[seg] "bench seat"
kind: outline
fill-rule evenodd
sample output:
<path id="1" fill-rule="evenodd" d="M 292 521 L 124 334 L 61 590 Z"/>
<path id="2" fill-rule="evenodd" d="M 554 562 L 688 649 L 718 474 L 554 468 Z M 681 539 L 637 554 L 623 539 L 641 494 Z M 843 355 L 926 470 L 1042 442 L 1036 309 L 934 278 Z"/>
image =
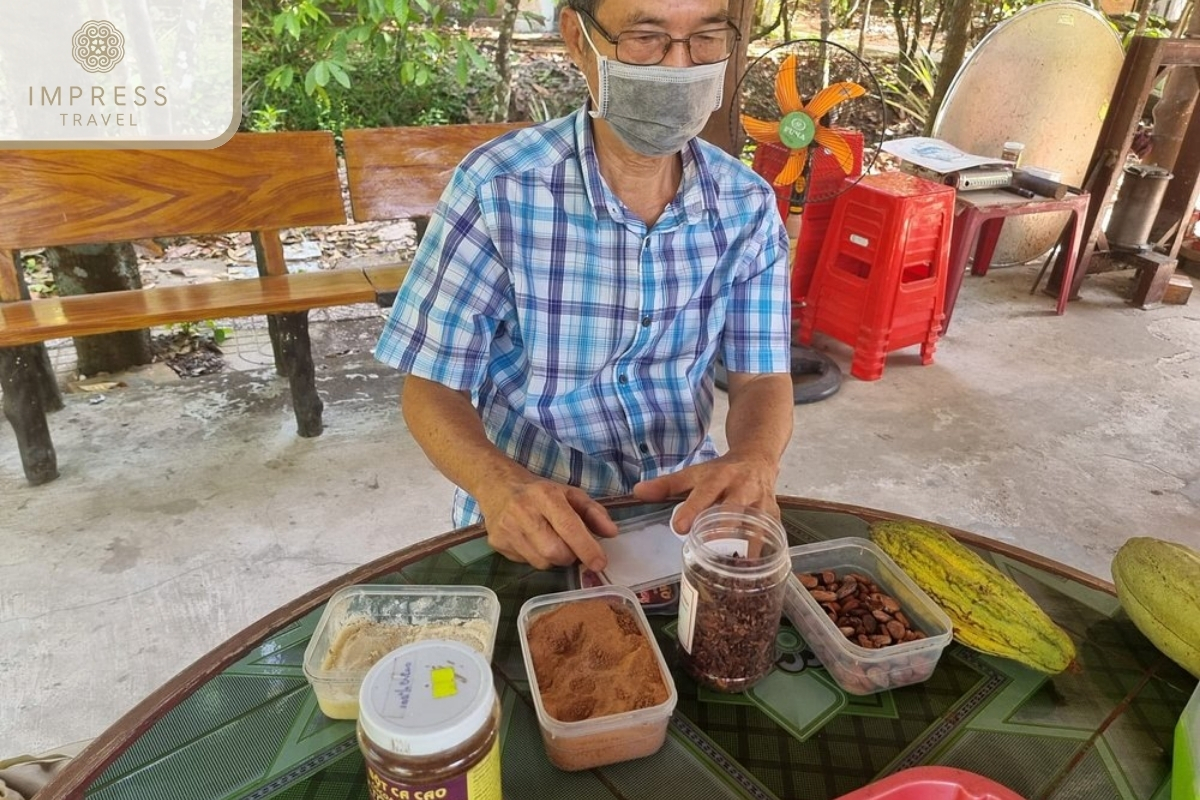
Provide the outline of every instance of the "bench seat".
<path id="1" fill-rule="evenodd" d="M 377 302 L 377 290 L 365 272 L 357 268 L 265 276 L 261 278 L 31 300 L 0 304 L 0 347 L 31 344 L 52 339 L 117 332 L 184 322 L 303 311 L 314 308 Z M 388 272 L 402 275 L 406 268 L 388 268 Z M 397 277 L 392 290 L 400 284 Z M 385 285 L 381 272 L 380 285 Z"/>
<path id="2" fill-rule="evenodd" d="M 364 268 L 289 273 L 284 257 L 281 230 L 346 224 L 347 218 L 333 137 L 327 132 L 240 134 L 211 150 L 0 150 L 0 381 L 4 414 L 13 427 L 27 480 L 34 485 L 57 478 L 59 468 L 45 414 L 63 406 L 44 341 L 136 330 L 176 323 L 267 315 L 278 374 L 288 377 L 299 436 L 321 434 L 323 404 L 318 394 L 308 332 L 308 309 L 364 303 L 390 305 L 409 268 L 404 262 Z M 219 234 L 251 232 L 259 276 L 227 281 L 31 300 L 19 264 L 19 251 L 39 247 L 99 244 L 165 237 Z M 413 219 L 419 236 L 457 164 L 475 147 L 522 124 L 488 124 L 344 131 L 347 186 L 355 222 Z"/>

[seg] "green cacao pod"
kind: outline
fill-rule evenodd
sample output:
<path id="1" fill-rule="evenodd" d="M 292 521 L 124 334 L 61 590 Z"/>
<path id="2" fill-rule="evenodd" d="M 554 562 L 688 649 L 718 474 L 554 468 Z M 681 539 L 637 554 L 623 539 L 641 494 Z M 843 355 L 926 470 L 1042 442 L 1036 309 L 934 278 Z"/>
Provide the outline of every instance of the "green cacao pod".
<path id="1" fill-rule="evenodd" d="M 1181 544 L 1148 537 L 1134 537 L 1123 544 L 1113 559 L 1111 571 L 1121 605 L 1138 628 L 1159 650 L 1196 677 L 1200 679 L 1200 553 Z"/>
<path id="2" fill-rule="evenodd" d="M 871 525 L 871 537 L 946 613 L 952 621 L 954 638 L 963 645 L 987 654 L 1009 658 L 1044 673 L 1057 674 L 1072 666 L 1076 653 L 1074 642 L 1018 584 L 944 531 L 909 521 L 885 521 Z"/>

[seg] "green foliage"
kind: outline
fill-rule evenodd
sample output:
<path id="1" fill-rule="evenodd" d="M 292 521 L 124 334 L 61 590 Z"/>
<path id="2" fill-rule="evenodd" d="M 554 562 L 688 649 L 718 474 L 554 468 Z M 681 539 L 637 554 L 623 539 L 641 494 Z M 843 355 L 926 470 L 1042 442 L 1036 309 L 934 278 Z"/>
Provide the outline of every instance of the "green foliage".
<path id="1" fill-rule="evenodd" d="M 225 342 L 232 334 L 232 327 L 220 325 L 215 320 L 206 320 L 198 323 L 188 322 L 172 323 L 167 326 L 169 331 L 174 335 L 183 339 L 209 339 L 218 346 Z"/>
<path id="2" fill-rule="evenodd" d="M 919 46 L 914 56 L 901 58 L 898 65 L 889 64 L 879 71 L 879 81 L 884 93 L 884 101 L 903 118 L 909 120 L 918 131 L 924 128 L 929 115 L 938 75 L 938 66 L 928 50 Z"/>
<path id="3" fill-rule="evenodd" d="M 496 80 L 494 68 L 467 35 L 463 22 L 481 10 L 494 10 L 496 0 L 459 0 L 453 3 L 430 0 L 284 0 L 280 5 L 246 8 L 243 30 L 243 124 L 251 130 L 330 130 L 337 134 L 347 127 L 466 122 L 473 111 L 478 116 L 492 112 L 481 99 L 491 96 Z"/>
<path id="4" fill-rule="evenodd" d="M 1127 12 L 1108 16 L 1109 23 L 1120 36 L 1123 48 L 1128 49 L 1137 28 L 1139 17 L 1137 13 Z M 1146 25 L 1141 35 L 1153 38 L 1169 38 L 1172 34 L 1171 25 L 1166 19 L 1160 16 L 1151 14 L 1147 18 Z"/>

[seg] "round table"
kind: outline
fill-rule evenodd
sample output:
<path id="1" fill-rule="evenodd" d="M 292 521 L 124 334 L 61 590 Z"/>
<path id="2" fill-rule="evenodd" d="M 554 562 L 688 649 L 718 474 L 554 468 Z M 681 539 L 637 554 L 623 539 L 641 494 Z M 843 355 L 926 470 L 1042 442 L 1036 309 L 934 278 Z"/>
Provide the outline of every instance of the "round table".
<path id="1" fill-rule="evenodd" d="M 568 570 L 537 571 L 491 553 L 481 526 L 459 529 L 371 562 L 289 603 L 228 640 L 156 691 L 103 733 L 38 795 L 38 800 L 86 796 L 95 800 L 316 798 L 331 800 L 368 797 L 352 722 L 328 720 L 320 713 L 301 669 L 303 652 L 326 600 L 340 587 L 365 583 L 489 585 L 500 597 L 502 610 L 492 662 L 503 707 L 503 779 L 506 798 L 525 798 L 836 798 L 906 767 L 937 764 L 977 772 L 1033 800 L 1162 800 L 1169 796 L 1170 754 L 1174 726 L 1197 681 L 1156 650 L 1122 613 L 1110 584 L 1028 552 L 960 530 L 945 528 L 1022 585 L 1077 643 L 1081 670 L 1048 678 L 1009 660 L 983 656 L 953 642 L 928 682 L 862 698 L 842 692 L 785 620 L 777 638 L 777 669 L 744 695 L 721 695 L 701 689 L 674 665 L 674 615 L 649 617 L 674 673 L 679 699 L 665 747 L 649 758 L 576 773 L 559 772 L 546 759 L 528 689 L 515 623 L 519 607 L 529 597 L 569 589 Z M 783 519 L 791 544 L 866 535 L 871 521 L 910 518 L 867 508 L 780 496 Z M 616 518 L 662 509 L 625 497 L 604 501 Z"/>

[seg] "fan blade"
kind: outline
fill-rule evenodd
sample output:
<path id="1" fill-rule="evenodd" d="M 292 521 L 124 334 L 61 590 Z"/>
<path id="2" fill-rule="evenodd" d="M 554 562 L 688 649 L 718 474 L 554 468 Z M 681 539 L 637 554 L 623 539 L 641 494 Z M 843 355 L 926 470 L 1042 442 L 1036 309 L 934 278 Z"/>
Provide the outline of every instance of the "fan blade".
<path id="1" fill-rule="evenodd" d="M 804 110 L 804 105 L 798 90 L 795 77 L 797 69 L 798 60 L 795 53 L 787 56 L 777 72 L 775 84 L 775 95 L 780 111 L 780 117 L 792 112 Z"/>
<path id="2" fill-rule="evenodd" d="M 773 184 L 777 186 L 784 186 L 795 184 L 798 179 L 802 177 L 803 170 L 807 159 L 807 147 L 796 150 L 792 150 L 784 167 L 773 180 Z"/>
<path id="3" fill-rule="evenodd" d="M 860 97 L 866 93 L 864 88 L 853 82 L 845 81 L 833 84 L 823 89 L 810 101 L 807 110 L 814 120 L 819 120 L 823 117 L 836 105 L 845 100 Z"/>
<path id="4" fill-rule="evenodd" d="M 844 174 L 850 175 L 854 168 L 854 154 L 852 148 L 842 135 L 833 130 L 819 126 L 814 137 L 816 142 L 830 151 L 837 161 Z"/>
<path id="5" fill-rule="evenodd" d="M 767 122 L 744 115 L 740 115 L 741 123 L 748 136 L 761 143 L 780 143 L 779 122 Z"/>

